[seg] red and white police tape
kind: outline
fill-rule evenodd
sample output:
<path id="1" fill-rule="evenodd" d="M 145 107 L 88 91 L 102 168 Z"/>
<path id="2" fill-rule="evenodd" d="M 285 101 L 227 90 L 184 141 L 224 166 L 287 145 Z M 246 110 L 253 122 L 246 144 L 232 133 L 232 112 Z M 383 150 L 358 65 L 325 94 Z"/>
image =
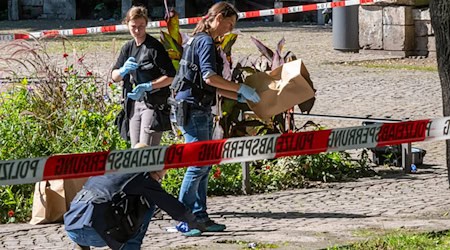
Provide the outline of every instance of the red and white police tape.
<path id="1" fill-rule="evenodd" d="M 381 0 L 351 0 L 347 1 L 343 1 L 311 4 L 295 6 L 280 8 L 242 12 L 239 13 L 239 18 L 243 19 L 259 17 L 293 13 L 306 12 L 329 8 L 352 6 L 378 2 Z M 25 34 L 0 34 L 0 41 L 9 41 L 21 39 L 25 39 L 47 37 L 53 37 L 58 35 L 67 36 L 73 36 L 91 34 L 127 31 L 128 29 L 126 25 L 112 25 L 108 26 L 102 26 L 83 28 L 79 28 L 56 30 L 52 30 L 32 32 Z M 184 18 L 179 20 L 180 25 L 195 24 L 199 22 L 203 17 L 192 17 L 190 18 Z M 148 23 L 147 28 L 167 27 L 166 21 L 154 21 Z"/>
<path id="2" fill-rule="evenodd" d="M 206 141 L 192 143 L 124 150 L 117 150 L 101 152 L 61 155 L 39 158 L 4 161 L 0 161 L 0 185 L 6 185 L 30 183 L 44 180 L 77 178 L 115 173 L 133 173 L 191 166 L 204 166 L 214 164 L 235 163 L 240 162 L 319 153 L 324 152 L 342 151 L 349 149 L 369 148 L 422 141 L 449 140 L 450 117 L 442 118 L 360 126 L 308 132 L 302 132 L 245 137 Z"/>

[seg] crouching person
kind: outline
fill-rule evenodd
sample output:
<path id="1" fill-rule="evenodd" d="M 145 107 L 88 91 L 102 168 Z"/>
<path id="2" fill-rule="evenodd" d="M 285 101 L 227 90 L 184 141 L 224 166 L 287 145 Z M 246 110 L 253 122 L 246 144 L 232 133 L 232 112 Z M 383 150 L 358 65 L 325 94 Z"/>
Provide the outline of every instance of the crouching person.
<path id="1" fill-rule="evenodd" d="M 108 246 L 112 249 L 128 250 L 133 249 L 140 249 L 144 237 L 156 206 L 167 212 L 175 220 L 187 222 L 192 229 L 183 235 L 188 236 L 199 236 L 203 229 L 196 222 L 195 216 L 180 202 L 162 189 L 160 182 L 166 171 L 162 171 L 130 174 L 114 174 L 91 177 L 72 201 L 68 212 L 64 216 L 65 229 L 68 235 L 75 243 L 75 249 L 90 249 L 90 246 L 97 247 Z"/>

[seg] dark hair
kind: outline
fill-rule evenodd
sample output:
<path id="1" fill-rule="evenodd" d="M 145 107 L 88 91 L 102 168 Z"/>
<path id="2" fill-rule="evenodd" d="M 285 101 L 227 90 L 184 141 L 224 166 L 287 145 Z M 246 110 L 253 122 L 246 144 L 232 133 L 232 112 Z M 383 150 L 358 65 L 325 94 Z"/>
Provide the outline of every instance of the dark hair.
<path id="1" fill-rule="evenodd" d="M 143 6 L 133 6 L 133 7 L 129 9 L 125 17 L 122 22 L 123 24 L 127 25 L 130 20 L 134 20 L 140 18 L 144 18 L 148 24 L 149 19 L 148 16 L 148 10 Z"/>
<path id="2" fill-rule="evenodd" d="M 210 30 L 210 24 L 214 19 L 217 15 L 222 14 L 222 16 L 226 18 L 235 16 L 237 19 L 238 15 L 238 11 L 232 4 L 225 2 L 219 2 L 210 7 L 210 8 L 207 13 L 200 21 L 195 28 L 193 32 L 193 36 L 194 35 L 200 32 L 205 32 L 209 34 Z"/>

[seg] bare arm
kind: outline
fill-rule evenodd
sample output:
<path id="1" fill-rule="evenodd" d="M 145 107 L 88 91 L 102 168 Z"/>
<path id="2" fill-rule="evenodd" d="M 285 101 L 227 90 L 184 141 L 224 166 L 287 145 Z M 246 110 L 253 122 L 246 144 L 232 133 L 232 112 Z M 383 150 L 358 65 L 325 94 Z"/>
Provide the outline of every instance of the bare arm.
<path id="1" fill-rule="evenodd" d="M 222 90 L 226 90 L 232 92 L 237 92 L 240 87 L 240 85 L 236 83 L 229 81 L 218 75 L 213 75 L 208 78 L 207 78 L 205 82 L 210 85 L 217 88 Z"/>
<path id="2" fill-rule="evenodd" d="M 225 97 L 230 99 L 237 100 L 237 93 L 235 92 L 221 89 L 217 89 L 218 94 L 219 94 Z"/>
<path id="3" fill-rule="evenodd" d="M 153 89 L 157 89 L 162 88 L 168 86 L 172 83 L 173 77 L 169 77 L 164 75 L 158 78 L 153 81 L 152 80 L 152 85 Z"/>
<path id="4" fill-rule="evenodd" d="M 153 89 L 156 89 L 165 87 L 171 84 L 174 77 L 162 76 L 161 77 L 153 81 L 152 82 Z M 118 69 L 112 71 L 112 80 L 116 82 L 118 82 L 122 80 L 123 78 L 120 76 L 119 71 Z"/>
<path id="5" fill-rule="evenodd" d="M 116 69 L 112 71 L 112 79 L 114 82 L 118 82 L 122 80 L 123 79 L 119 73 L 119 69 Z"/>

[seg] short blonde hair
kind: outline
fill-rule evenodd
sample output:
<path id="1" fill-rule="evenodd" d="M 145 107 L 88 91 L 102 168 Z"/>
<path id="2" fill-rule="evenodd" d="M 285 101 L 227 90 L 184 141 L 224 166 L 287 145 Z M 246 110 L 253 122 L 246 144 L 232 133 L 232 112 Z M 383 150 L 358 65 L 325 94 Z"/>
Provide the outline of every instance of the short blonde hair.
<path id="1" fill-rule="evenodd" d="M 122 22 L 125 25 L 132 20 L 135 20 L 140 18 L 144 18 L 148 24 L 149 19 L 148 16 L 148 10 L 143 6 L 132 6 L 128 11 L 125 17 Z"/>

